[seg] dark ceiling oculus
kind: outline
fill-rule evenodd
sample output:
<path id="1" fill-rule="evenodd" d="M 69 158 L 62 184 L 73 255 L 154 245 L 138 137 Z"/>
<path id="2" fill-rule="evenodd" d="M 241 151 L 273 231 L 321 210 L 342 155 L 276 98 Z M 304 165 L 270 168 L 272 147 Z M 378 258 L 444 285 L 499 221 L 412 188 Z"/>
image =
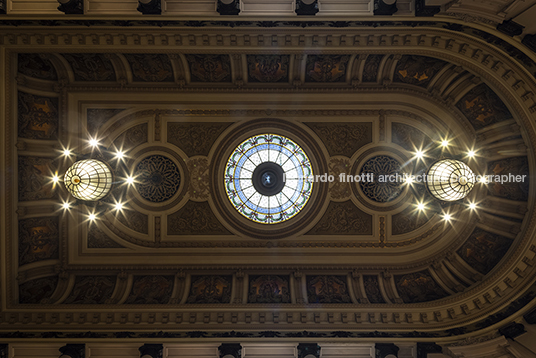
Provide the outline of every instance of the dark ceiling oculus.
<path id="1" fill-rule="evenodd" d="M 263 195 L 267 196 L 271 196 L 280 194 L 285 185 L 285 173 L 280 165 L 276 163 L 272 162 L 264 162 L 256 167 L 253 173 L 252 178 L 252 182 L 255 190 Z"/>

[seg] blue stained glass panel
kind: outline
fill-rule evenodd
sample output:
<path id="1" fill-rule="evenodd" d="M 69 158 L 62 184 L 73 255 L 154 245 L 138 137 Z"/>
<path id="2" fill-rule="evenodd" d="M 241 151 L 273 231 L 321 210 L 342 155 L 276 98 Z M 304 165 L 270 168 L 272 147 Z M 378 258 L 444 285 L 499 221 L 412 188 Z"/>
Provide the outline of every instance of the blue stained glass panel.
<path id="1" fill-rule="evenodd" d="M 301 147 L 287 137 L 273 134 L 264 134 L 248 138 L 238 146 L 229 157 L 225 173 L 225 188 L 230 201 L 237 211 L 245 217 L 253 221 L 264 224 L 276 224 L 290 219 L 300 212 L 307 203 L 313 188 L 313 183 L 308 183 L 306 177 L 313 174 L 312 166 L 306 154 Z M 266 162 L 272 162 L 280 165 L 287 177 L 283 188 L 279 193 L 269 196 L 257 192 L 253 185 L 252 176 L 256 166 Z"/>

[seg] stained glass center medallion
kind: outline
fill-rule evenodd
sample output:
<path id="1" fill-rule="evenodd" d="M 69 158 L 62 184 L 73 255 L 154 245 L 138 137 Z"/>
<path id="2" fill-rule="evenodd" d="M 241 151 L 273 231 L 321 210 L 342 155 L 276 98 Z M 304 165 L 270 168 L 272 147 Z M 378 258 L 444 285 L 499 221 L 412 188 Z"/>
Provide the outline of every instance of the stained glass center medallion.
<path id="1" fill-rule="evenodd" d="M 240 214 L 253 221 L 264 224 L 274 224 L 283 222 L 293 217 L 302 210 L 310 198 L 313 186 L 312 176 L 313 172 L 309 158 L 301 147 L 289 138 L 280 135 L 270 134 L 263 134 L 248 138 L 233 151 L 228 160 L 225 172 L 225 186 L 226 192 L 232 204 Z"/>

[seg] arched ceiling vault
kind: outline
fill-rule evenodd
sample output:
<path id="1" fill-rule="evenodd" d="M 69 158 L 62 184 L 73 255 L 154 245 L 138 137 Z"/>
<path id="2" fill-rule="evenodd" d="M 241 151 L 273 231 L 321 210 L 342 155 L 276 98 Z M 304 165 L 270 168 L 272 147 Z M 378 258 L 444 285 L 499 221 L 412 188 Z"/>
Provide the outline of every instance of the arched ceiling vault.
<path id="1" fill-rule="evenodd" d="M 95 331 L 100 322 L 121 322 L 125 330 L 149 326 L 164 329 L 171 320 L 178 338 L 187 331 L 205 331 L 215 322 L 221 330 L 251 332 L 253 338 L 269 324 L 282 332 L 317 331 L 326 336 L 343 331 L 351 338 L 365 338 L 371 330 L 398 339 L 437 338 L 483 332 L 525 311 L 536 296 L 534 281 L 534 192 L 533 183 L 477 186 L 469 197 L 480 205 L 477 213 L 468 212 L 463 202 L 446 205 L 432 199 L 423 186 L 390 188 L 384 192 L 355 183 L 316 183 L 306 208 L 292 220 L 272 226 L 252 223 L 235 212 L 224 192 L 224 167 L 233 148 L 249 136 L 270 133 L 291 137 L 308 153 L 315 173 L 359 175 L 366 167 L 377 172 L 398 166 L 414 173 L 425 170 L 436 158 L 461 157 L 474 146 L 480 156 L 468 161 L 474 172 L 534 176 L 535 55 L 494 30 L 452 22 L 349 22 L 342 28 L 323 23 L 311 24 L 244 22 L 242 26 L 216 23 L 195 27 L 183 23 L 162 27 L 113 27 L 108 25 L 37 27 L 33 23 L 2 27 L 3 98 L 1 115 L 4 130 L 3 163 L 7 173 L 2 189 L 4 286 L 2 311 L 10 318 L 0 325 L 0 331 L 44 329 L 59 322 L 66 327 L 82 322 Z M 51 172 L 63 172 L 75 158 L 57 158 L 66 146 L 79 158 L 94 157 L 111 163 L 117 177 L 134 172 L 166 170 L 167 185 L 115 186 L 111 195 L 95 207 L 81 203 L 69 214 L 58 209 L 67 196 L 63 186 L 52 188 L 48 182 Z M 119 216 L 109 208 L 120 198 L 128 198 L 128 211 Z M 129 155 L 123 165 L 113 161 L 110 153 L 123 146 Z M 429 214 L 416 215 L 414 205 L 419 199 L 427 199 Z M 101 151 L 91 151 L 85 144 L 88 136 L 101 139 Z M 83 220 L 88 208 L 101 214 L 95 224 Z M 422 163 L 412 157 L 417 149 L 425 149 L 430 157 Z M 446 137 L 453 143 L 449 151 L 438 149 L 438 142 Z M 457 219 L 449 225 L 440 220 L 444 212 L 452 212 Z M 278 287 L 269 295 L 262 291 L 267 287 Z"/>

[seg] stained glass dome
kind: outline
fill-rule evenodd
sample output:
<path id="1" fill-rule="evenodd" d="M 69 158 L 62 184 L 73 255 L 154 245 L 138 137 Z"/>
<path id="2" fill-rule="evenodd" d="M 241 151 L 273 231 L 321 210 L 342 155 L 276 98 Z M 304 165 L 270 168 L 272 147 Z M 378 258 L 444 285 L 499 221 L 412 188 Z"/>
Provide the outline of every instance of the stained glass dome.
<path id="1" fill-rule="evenodd" d="M 475 176 L 472 170 L 464 163 L 458 160 L 448 159 L 437 161 L 432 165 L 428 172 L 427 179 L 427 185 L 431 194 L 437 198 L 444 201 L 454 201 L 463 199 L 467 196 L 474 186 L 475 182 Z"/>
<path id="2" fill-rule="evenodd" d="M 312 166 L 307 155 L 300 146 L 288 138 L 280 135 L 270 134 L 263 134 L 248 138 L 237 147 L 230 156 L 227 163 L 225 173 L 225 186 L 226 192 L 232 204 L 240 214 L 253 221 L 264 224 L 273 224 L 283 222 L 293 217 L 300 212 L 309 200 L 313 186 L 312 180 L 308 180 L 313 174 Z"/>
<path id="3" fill-rule="evenodd" d="M 99 160 L 93 159 L 86 159 L 74 163 L 66 172 L 64 178 L 64 184 L 68 190 L 75 198 L 86 201 L 97 201 L 105 197 L 111 189 L 113 179 L 112 174 L 107 164 Z"/>

